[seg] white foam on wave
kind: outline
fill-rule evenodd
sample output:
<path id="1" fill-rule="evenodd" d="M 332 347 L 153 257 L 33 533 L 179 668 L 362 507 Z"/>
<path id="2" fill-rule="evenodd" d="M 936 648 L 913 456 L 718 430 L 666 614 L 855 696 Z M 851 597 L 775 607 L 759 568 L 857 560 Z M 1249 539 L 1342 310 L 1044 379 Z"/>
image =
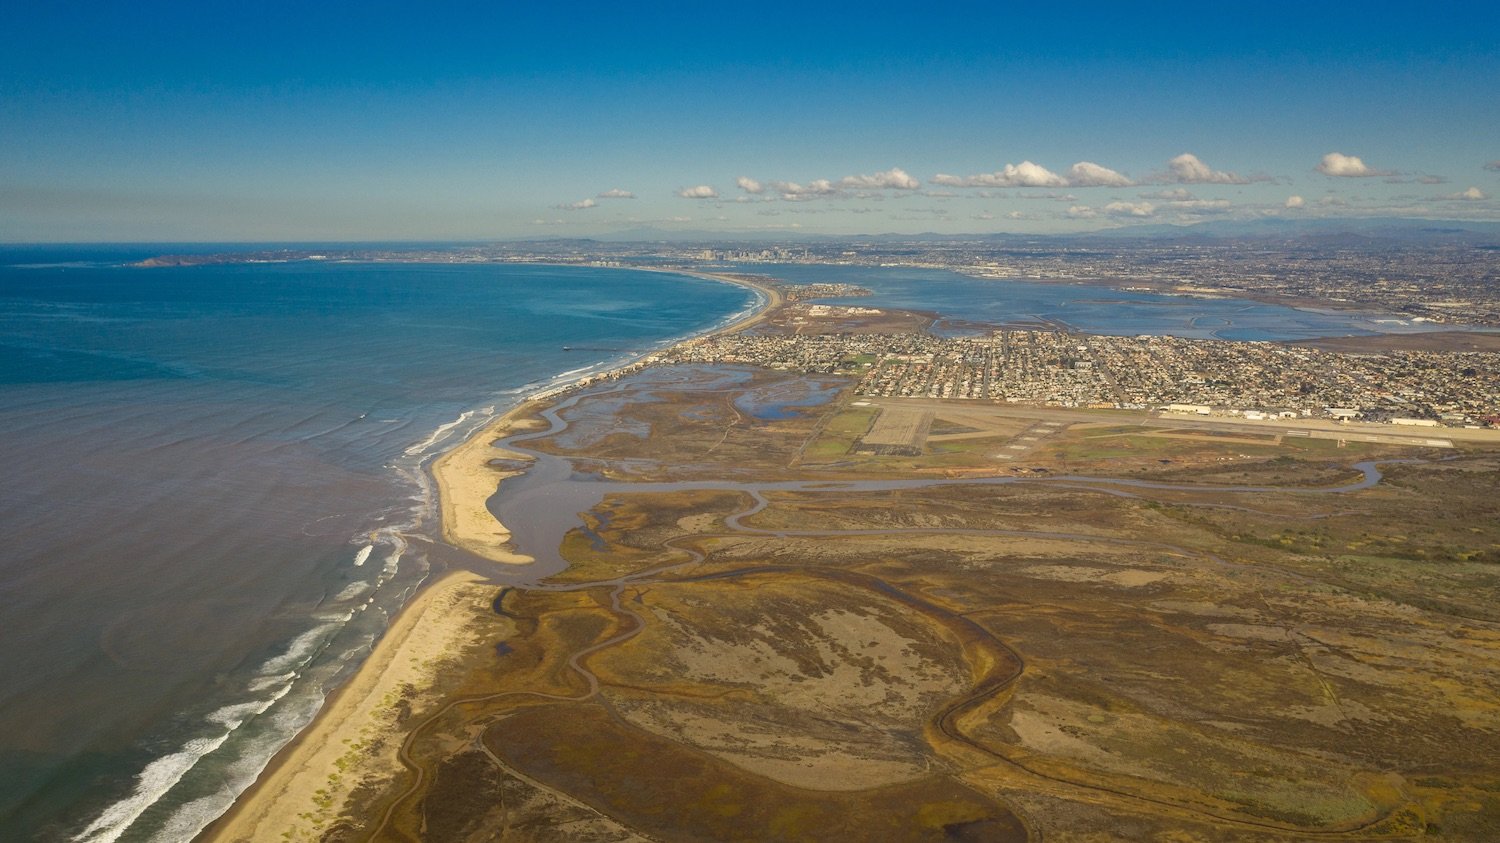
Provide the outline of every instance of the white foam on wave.
<path id="1" fill-rule="evenodd" d="M 362 581 L 354 581 L 345 586 L 333 599 L 334 602 L 342 602 L 354 599 L 362 595 L 372 587 L 369 583 Z"/>
<path id="2" fill-rule="evenodd" d="M 284 706 L 270 717 L 275 728 L 250 740 L 239 749 L 239 757 L 230 763 L 224 773 L 222 783 L 214 792 L 178 806 L 151 839 L 155 843 L 178 843 L 196 838 L 199 833 L 228 809 L 237 797 L 253 783 L 290 736 L 299 732 L 313 718 L 324 702 L 320 696 L 299 705 Z M 274 699 L 279 699 L 292 689 L 289 683 Z"/>
<path id="3" fill-rule="evenodd" d="M 258 677 L 246 684 L 247 690 L 253 693 L 258 692 L 277 685 L 288 682 L 294 679 L 299 675 L 295 672 L 287 672 L 285 673 Z"/>
<path id="4" fill-rule="evenodd" d="M 324 623 L 305 632 L 293 639 L 284 653 L 268 660 L 260 667 L 259 674 L 264 675 L 279 674 L 302 667 L 311 659 L 319 645 L 325 640 L 327 635 L 339 624 L 333 623 Z"/>
<path id="5" fill-rule="evenodd" d="M 363 566 L 373 551 L 375 545 L 371 544 L 367 544 L 358 551 L 352 564 L 356 567 Z"/>
<path id="6" fill-rule="evenodd" d="M 231 731 L 237 729 L 247 720 L 266 711 L 276 702 L 288 694 L 293 686 L 288 680 L 274 693 L 269 698 L 224 706 L 209 714 L 206 719 L 211 722 L 224 726 Z"/>
<path id="7" fill-rule="evenodd" d="M 423 453 L 442 439 L 452 430 L 465 422 L 474 415 L 474 411 L 465 411 L 456 420 L 441 425 L 433 431 L 426 440 L 403 451 L 406 456 L 415 456 Z"/>
<path id="8" fill-rule="evenodd" d="M 152 805 L 176 785 L 199 760 L 219 747 L 228 739 L 231 732 L 227 731 L 215 738 L 201 738 L 188 741 L 180 751 L 160 758 L 148 764 L 138 776 L 136 788 L 131 795 L 111 805 L 78 835 L 71 839 L 80 843 L 113 843 Z"/>

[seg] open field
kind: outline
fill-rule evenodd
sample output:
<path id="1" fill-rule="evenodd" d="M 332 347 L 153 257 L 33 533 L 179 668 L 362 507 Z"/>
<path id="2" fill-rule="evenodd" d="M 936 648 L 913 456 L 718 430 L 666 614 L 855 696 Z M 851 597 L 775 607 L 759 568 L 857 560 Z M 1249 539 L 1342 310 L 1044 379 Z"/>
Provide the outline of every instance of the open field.
<path id="1" fill-rule="evenodd" d="M 1500 351 L 1500 333 L 1463 331 L 1436 331 L 1407 334 L 1381 334 L 1347 337 L 1331 337 L 1296 343 L 1332 351 L 1365 352 L 1380 352 L 1396 350 L 1409 351 L 1472 351 L 1493 352 Z"/>

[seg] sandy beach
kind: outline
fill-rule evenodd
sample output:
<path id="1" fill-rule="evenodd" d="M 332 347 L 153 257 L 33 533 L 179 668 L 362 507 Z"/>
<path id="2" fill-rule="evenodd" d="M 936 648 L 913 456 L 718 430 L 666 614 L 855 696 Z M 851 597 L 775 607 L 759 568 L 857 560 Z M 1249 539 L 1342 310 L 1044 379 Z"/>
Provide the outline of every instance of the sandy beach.
<path id="1" fill-rule="evenodd" d="M 437 487 L 443 540 L 487 560 L 505 564 L 526 564 L 534 561 L 531 557 L 516 553 L 509 547 L 510 531 L 491 514 L 486 505 L 504 479 L 522 472 L 497 468 L 490 463 L 498 459 L 513 459 L 523 456 L 495 446 L 495 442 L 518 430 L 517 421 L 529 415 L 536 397 L 518 405 L 495 419 L 458 446 L 439 457 L 430 468 Z M 782 304 L 783 296 L 774 288 L 727 276 L 691 271 L 670 271 L 679 274 L 748 287 L 762 295 L 760 306 L 745 316 L 703 336 L 739 332 L 756 324 Z M 637 363 L 632 360 L 615 369 L 593 374 L 561 389 L 567 389 L 603 378 Z"/>
<path id="2" fill-rule="evenodd" d="M 403 771 L 396 755 L 406 713 L 416 709 L 446 660 L 456 657 L 474 643 L 473 620 L 486 615 L 494 591 L 481 575 L 453 571 L 428 584 L 396 617 L 371 654 L 348 683 L 331 696 L 314 721 L 276 757 L 227 814 L 204 830 L 201 841 L 314 840 L 341 815 L 346 799 L 359 786 L 387 782 Z M 533 560 L 510 549 L 510 532 L 490 513 L 486 505 L 504 479 L 522 472 L 494 467 L 490 461 L 519 456 L 495 446 L 539 401 L 637 364 L 631 362 L 523 401 L 435 460 L 429 467 L 437 488 L 442 537 L 448 543 L 495 563 L 517 565 Z M 703 336 L 741 331 L 757 323 L 782 304 L 783 296 L 774 288 L 732 277 L 692 271 L 661 270 L 750 288 L 761 296 L 757 308 Z"/>
<path id="3" fill-rule="evenodd" d="M 405 714 L 424 705 L 423 694 L 441 669 L 478 642 L 472 618 L 487 612 L 493 591 L 478 574 L 451 571 L 426 587 L 401 611 L 355 676 L 328 699 L 314 723 L 278 754 L 250 790 L 237 801 L 231 811 L 208 828 L 200 838 L 213 841 L 314 840 L 339 816 L 345 800 L 357 786 L 387 782 L 403 771 L 396 755 Z"/>

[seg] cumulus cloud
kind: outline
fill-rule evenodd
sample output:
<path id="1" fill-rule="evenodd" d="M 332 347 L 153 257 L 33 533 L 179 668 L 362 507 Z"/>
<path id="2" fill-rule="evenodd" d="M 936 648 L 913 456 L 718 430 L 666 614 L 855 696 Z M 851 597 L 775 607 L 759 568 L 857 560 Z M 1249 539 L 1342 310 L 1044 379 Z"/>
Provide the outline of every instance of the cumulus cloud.
<path id="1" fill-rule="evenodd" d="M 1155 214 L 1155 206 L 1150 202 L 1139 202 L 1135 203 L 1120 201 L 1114 201 L 1104 206 L 1103 210 L 1107 215 L 1122 217 L 1149 217 Z"/>
<path id="2" fill-rule="evenodd" d="M 940 173 L 934 176 L 930 183 L 949 187 L 984 188 L 1045 187 L 1127 187 L 1136 184 L 1130 178 L 1119 172 L 1093 162 L 1081 161 L 1071 165 L 1066 177 L 1028 160 L 1018 165 L 1009 163 L 1000 171 L 967 176 L 958 176 Z"/>
<path id="3" fill-rule="evenodd" d="M 632 199 L 636 198 L 635 193 L 618 188 L 614 188 L 597 194 L 597 198 L 602 199 Z"/>
<path id="4" fill-rule="evenodd" d="M 920 187 L 920 182 L 898 167 L 871 175 L 853 175 L 843 178 L 840 182 L 841 187 L 851 189 L 887 189 L 914 190 Z"/>
<path id="5" fill-rule="evenodd" d="M 951 187 L 989 187 L 996 188 L 1019 187 L 1068 187 L 1068 179 L 1028 160 L 1018 165 L 1008 164 L 1000 171 L 969 176 L 956 176 L 945 174 L 937 174 L 932 180 L 933 184 Z"/>
<path id="6" fill-rule="evenodd" d="M 836 182 L 830 179 L 815 179 L 806 183 L 782 180 L 762 181 L 741 175 L 735 182 L 745 193 L 754 195 L 773 193 L 784 201 L 803 201 L 820 198 L 851 198 L 878 201 L 885 198 L 884 190 L 916 191 L 922 184 L 899 167 L 871 174 L 859 174 L 847 176 Z"/>
<path id="7" fill-rule="evenodd" d="M 1350 177 L 1354 178 L 1363 177 L 1386 176 L 1395 175 L 1390 171 L 1378 170 L 1370 168 L 1359 157 L 1346 155 L 1338 152 L 1331 152 L 1323 156 L 1321 162 L 1315 167 L 1316 171 L 1332 177 Z"/>
<path id="8" fill-rule="evenodd" d="M 1169 171 L 1167 179 L 1181 183 L 1232 184 L 1248 184 L 1251 180 L 1232 172 L 1214 170 L 1192 153 L 1184 153 L 1172 158 L 1168 163 Z"/>
<path id="9" fill-rule="evenodd" d="M 1091 187 L 1095 186 L 1114 187 L 1126 187 L 1133 186 L 1134 182 L 1124 175 L 1114 170 L 1092 162 L 1083 161 L 1075 163 L 1070 169 L 1068 181 L 1071 187 Z"/>
<path id="10" fill-rule="evenodd" d="M 831 196 L 840 193 L 839 189 L 828 179 L 817 179 L 804 185 L 800 183 L 787 181 L 775 181 L 768 183 L 770 188 L 780 194 L 783 199 L 795 201 L 804 199 Z"/>
<path id="11" fill-rule="evenodd" d="M 697 186 L 682 188 L 677 191 L 677 196 L 688 199 L 717 199 L 719 195 L 718 191 L 710 185 L 699 185 Z"/>
<path id="12" fill-rule="evenodd" d="M 1500 160 L 1496 160 L 1488 162 L 1484 165 L 1484 169 L 1492 171 L 1500 171 Z"/>
<path id="13" fill-rule="evenodd" d="M 1453 200 L 1468 201 L 1483 201 L 1490 197 L 1475 186 L 1471 186 L 1465 190 L 1445 197 Z"/>
<path id="14" fill-rule="evenodd" d="M 1077 219 L 1095 218 L 1099 213 L 1087 205 L 1075 205 L 1070 207 L 1066 213 L 1068 217 Z"/>
<path id="15" fill-rule="evenodd" d="M 995 219 L 994 214 L 987 212 L 980 212 L 971 216 L 971 219 L 982 221 L 987 221 Z"/>
<path id="16" fill-rule="evenodd" d="M 598 204 L 594 198 L 588 198 L 575 202 L 558 205 L 557 207 L 564 210 L 581 210 L 596 207 Z"/>
<path id="17" fill-rule="evenodd" d="M 1305 201 L 1303 197 L 1299 195 L 1291 195 L 1285 201 L 1284 206 L 1288 209 L 1300 209 L 1305 207 Z"/>
<path id="18" fill-rule="evenodd" d="M 1189 191 L 1183 188 L 1174 188 L 1156 192 L 1151 194 L 1143 194 L 1144 197 L 1157 199 L 1168 202 L 1183 202 L 1192 201 L 1196 199 L 1195 195 Z"/>

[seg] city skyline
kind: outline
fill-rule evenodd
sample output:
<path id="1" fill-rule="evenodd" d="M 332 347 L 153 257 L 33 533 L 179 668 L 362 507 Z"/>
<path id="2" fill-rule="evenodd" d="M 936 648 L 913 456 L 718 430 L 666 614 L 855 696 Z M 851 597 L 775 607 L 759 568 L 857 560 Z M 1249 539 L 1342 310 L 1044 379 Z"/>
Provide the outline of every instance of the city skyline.
<path id="1" fill-rule="evenodd" d="M 1490 221 L 1500 219 L 1500 111 L 1489 88 L 1500 75 L 1500 13 L 1492 9 L 1371 7 L 1352 15 L 1283 5 L 1242 13 L 1179 5 L 1142 17 L 1101 4 L 1064 10 L 944 8 L 917 19 L 885 11 L 760 7 L 753 21 L 734 11 L 579 9 L 563 12 L 447 6 L 415 16 L 395 8 L 246 9 L 160 5 L 122 10 L 18 9 L 0 62 L 0 241 L 477 239 L 598 235 L 638 228 L 783 234 L 1077 232 L 1137 223 L 1187 223 L 1215 219 L 1397 216 Z"/>

